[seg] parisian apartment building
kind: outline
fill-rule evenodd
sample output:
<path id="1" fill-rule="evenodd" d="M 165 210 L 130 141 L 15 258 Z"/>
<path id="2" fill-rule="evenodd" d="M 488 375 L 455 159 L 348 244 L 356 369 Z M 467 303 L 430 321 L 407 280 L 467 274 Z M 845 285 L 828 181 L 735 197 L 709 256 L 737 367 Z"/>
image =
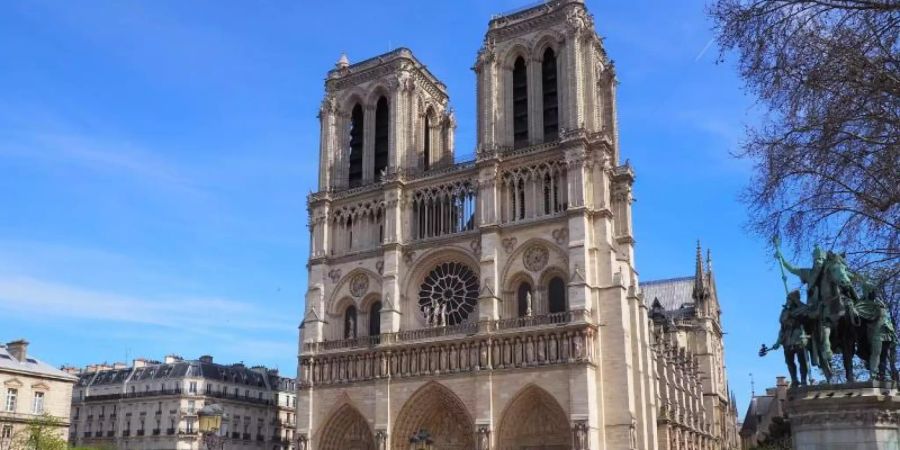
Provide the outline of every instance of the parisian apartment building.
<path id="1" fill-rule="evenodd" d="M 247 367 L 243 363 L 221 364 L 214 362 L 212 356 L 202 356 L 194 361 L 170 354 L 162 362 L 136 358 L 130 367 L 123 363 L 91 365 L 77 371 L 78 378 L 73 391 L 71 408 L 72 424 L 68 438 L 73 446 L 92 446 L 131 450 L 198 450 L 204 447 L 198 414 L 205 405 L 219 405 L 224 412 L 222 424 L 217 433 L 224 440 L 224 449 L 250 449 L 293 450 L 296 391 L 295 379 L 280 376 L 277 370 L 259 366 Z"/>
<path id="2" fill-rule="evenodd" d="M 0 410 L 0 448 L 10 448 L 13 441 L 23 438 L 24 430 L 28 424 L 47 416 L 62 438 L 67 436 L 70 425 L 70 408 L 74 383 L 78 381 L 76 377 L 45 363 L 28 353 L 29 342 L 23 340 L 16 340 L 0 346 Z"/>

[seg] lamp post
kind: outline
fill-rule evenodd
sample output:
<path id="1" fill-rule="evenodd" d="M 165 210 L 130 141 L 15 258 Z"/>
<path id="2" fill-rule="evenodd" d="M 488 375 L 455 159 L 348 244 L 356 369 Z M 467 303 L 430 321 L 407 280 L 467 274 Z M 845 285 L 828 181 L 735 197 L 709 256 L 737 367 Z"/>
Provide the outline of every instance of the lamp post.
<path id="1" fill-rule="evenodd" d="M 411 436 L 409 440 L 410 444 L 410 450 L 433 450 L 433 441 L 428 431 L 424 429 L 421 429 L 415 433 Z"/>
<path id="2" fill-rule="evenodd" d="M 202 439 L 206 446 L 207 450 L 223 450 L 226 437 L 221 433 L 223 420 L 227 419 L 223 407 L 218 404 L 212 404 L 204 407 L 198 412 L 199 422 L 199 429 Z"/>

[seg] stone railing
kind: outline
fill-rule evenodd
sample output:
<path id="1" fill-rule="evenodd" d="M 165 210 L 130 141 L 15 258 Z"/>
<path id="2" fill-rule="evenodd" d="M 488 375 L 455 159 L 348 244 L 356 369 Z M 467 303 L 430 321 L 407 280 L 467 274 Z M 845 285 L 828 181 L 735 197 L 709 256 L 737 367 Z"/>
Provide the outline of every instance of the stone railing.
<path id="1" fill-rule="evenodd" d="M 490 321 L 470 322 L 447 326 L 440 326 L 409 330 L 372 336 L 366 336 L 350 339 L 337 340 L 308 343 L 303 343 L 302 350 L 304 354 L 334 351 L 337 350 L 356 350 L 394 344 L 449 337 L 479 333 L 531 327 L 540 327 L 567 324 L 573 322 L 591 322 L 590 312 L 583 310 L 567 311 L 558 313 L 510 318 Z"/>
<path id="2" fill-rule="evenodd" d="M 399 342 L 370 349 L 348 352 L 307 355 L 301 358 L 301 388 L 317 385 L 329 385 L 360 382 L 385 378 L 398 378 L 430 376 L 454 373 L 584 363 L 593 363 L 595 359 L 594 338 L 596 328 L 593 324 L 582 322 L 550 327 L 538 327 L 506 328 L 515 331 L 479 332 L 473 328 L 470 335 L 454 334 L 455 339 L 403 343 Z"/>
<path id="3" fill-rule="evenodd" d="M 503 319 L 493 322 L 494 329 L 498 330 L 502 330 L 536 326 L 553 325 L 559 325 L 568 323 L 573 321 L 573 316 L 582 311 L 565 311 L 560 313 Z"/>

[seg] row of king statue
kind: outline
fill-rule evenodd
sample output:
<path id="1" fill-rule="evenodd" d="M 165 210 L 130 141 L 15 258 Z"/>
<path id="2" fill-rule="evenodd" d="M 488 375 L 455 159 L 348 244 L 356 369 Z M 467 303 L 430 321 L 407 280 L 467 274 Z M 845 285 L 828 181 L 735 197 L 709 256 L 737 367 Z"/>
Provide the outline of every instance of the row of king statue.
<path id="1" fill-rule="evenodd" d="M 876 286 L 848 269 L 844 255 L 814 247 L 812 268 L 798 268 L 786 261 L 776 246 L 776 258 L 782 268 L 782 276 L 787 291 L 787 277 L 784 270 L 796 275 L 806 288 L 806 303 L 802 303 L 800 290 L 788 292 L 780 316 L 780 330 L 776 341 L 771 348 L 762 345 L 760 356 L 782 347 L 793 385 L 807 385 L 809 365 L 819 367 L 829 383 L 833 382 L 832 358 L 835 353 L 842 356 L 847 383 L 854 382 L 853 360 L 854 354 L 860 358 L 873 379 L 897 379 L 895 355 L 896 343 L 893 321 L 884 301 L 878 297 Z"/>

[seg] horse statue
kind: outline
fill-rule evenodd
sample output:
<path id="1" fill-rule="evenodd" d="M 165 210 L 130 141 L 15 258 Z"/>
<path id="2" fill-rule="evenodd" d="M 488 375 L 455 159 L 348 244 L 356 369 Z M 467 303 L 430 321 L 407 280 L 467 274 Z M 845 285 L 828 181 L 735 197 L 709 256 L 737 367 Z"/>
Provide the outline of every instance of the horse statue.
<path id="1" fill-rule="evenodd" d="M 782 268 L 782 277 L 787 292 L 787 277 L 784 270 L 796 275 L 807 288 L 807 304 L 802 304 L 796 298 L 790 312 L 793 325 L 782 323 L 783 333 L 787 325 L 803 329 L 792 333 L 809 336 L 805 342 L 809 363 L 820 368 L 829 384 L 834 374 L 831 361 L 834 354 L 841 354 L 847 383 L 855 381 L 853 369 L 853 356 L 859 356 L 874 379 L 897 378 L 895 355 L 896 345 L 895 328 L 885 303 L 876 297 L 876 289 L 862 277 L 851 272 L 843 255 L 830 251 L 826 252 L 816 246 L 813 252 L 813 266 L 808 268 L 798 268 L 787 262 L 781 254 L 776 240 L 776 256 Z M 856 289 L 857 284 L 862 286 L 863 295 L 859 296 Z M 764 346 L 760 352 L 761 356 L 771 349 Z M 795 354 L 799 352 L 794 342 L 791 351 Z M 780 337 L 780 342 L 787 342 L 786 338 Z M 801 365 L 806 363 L 801 359 Z"/>

